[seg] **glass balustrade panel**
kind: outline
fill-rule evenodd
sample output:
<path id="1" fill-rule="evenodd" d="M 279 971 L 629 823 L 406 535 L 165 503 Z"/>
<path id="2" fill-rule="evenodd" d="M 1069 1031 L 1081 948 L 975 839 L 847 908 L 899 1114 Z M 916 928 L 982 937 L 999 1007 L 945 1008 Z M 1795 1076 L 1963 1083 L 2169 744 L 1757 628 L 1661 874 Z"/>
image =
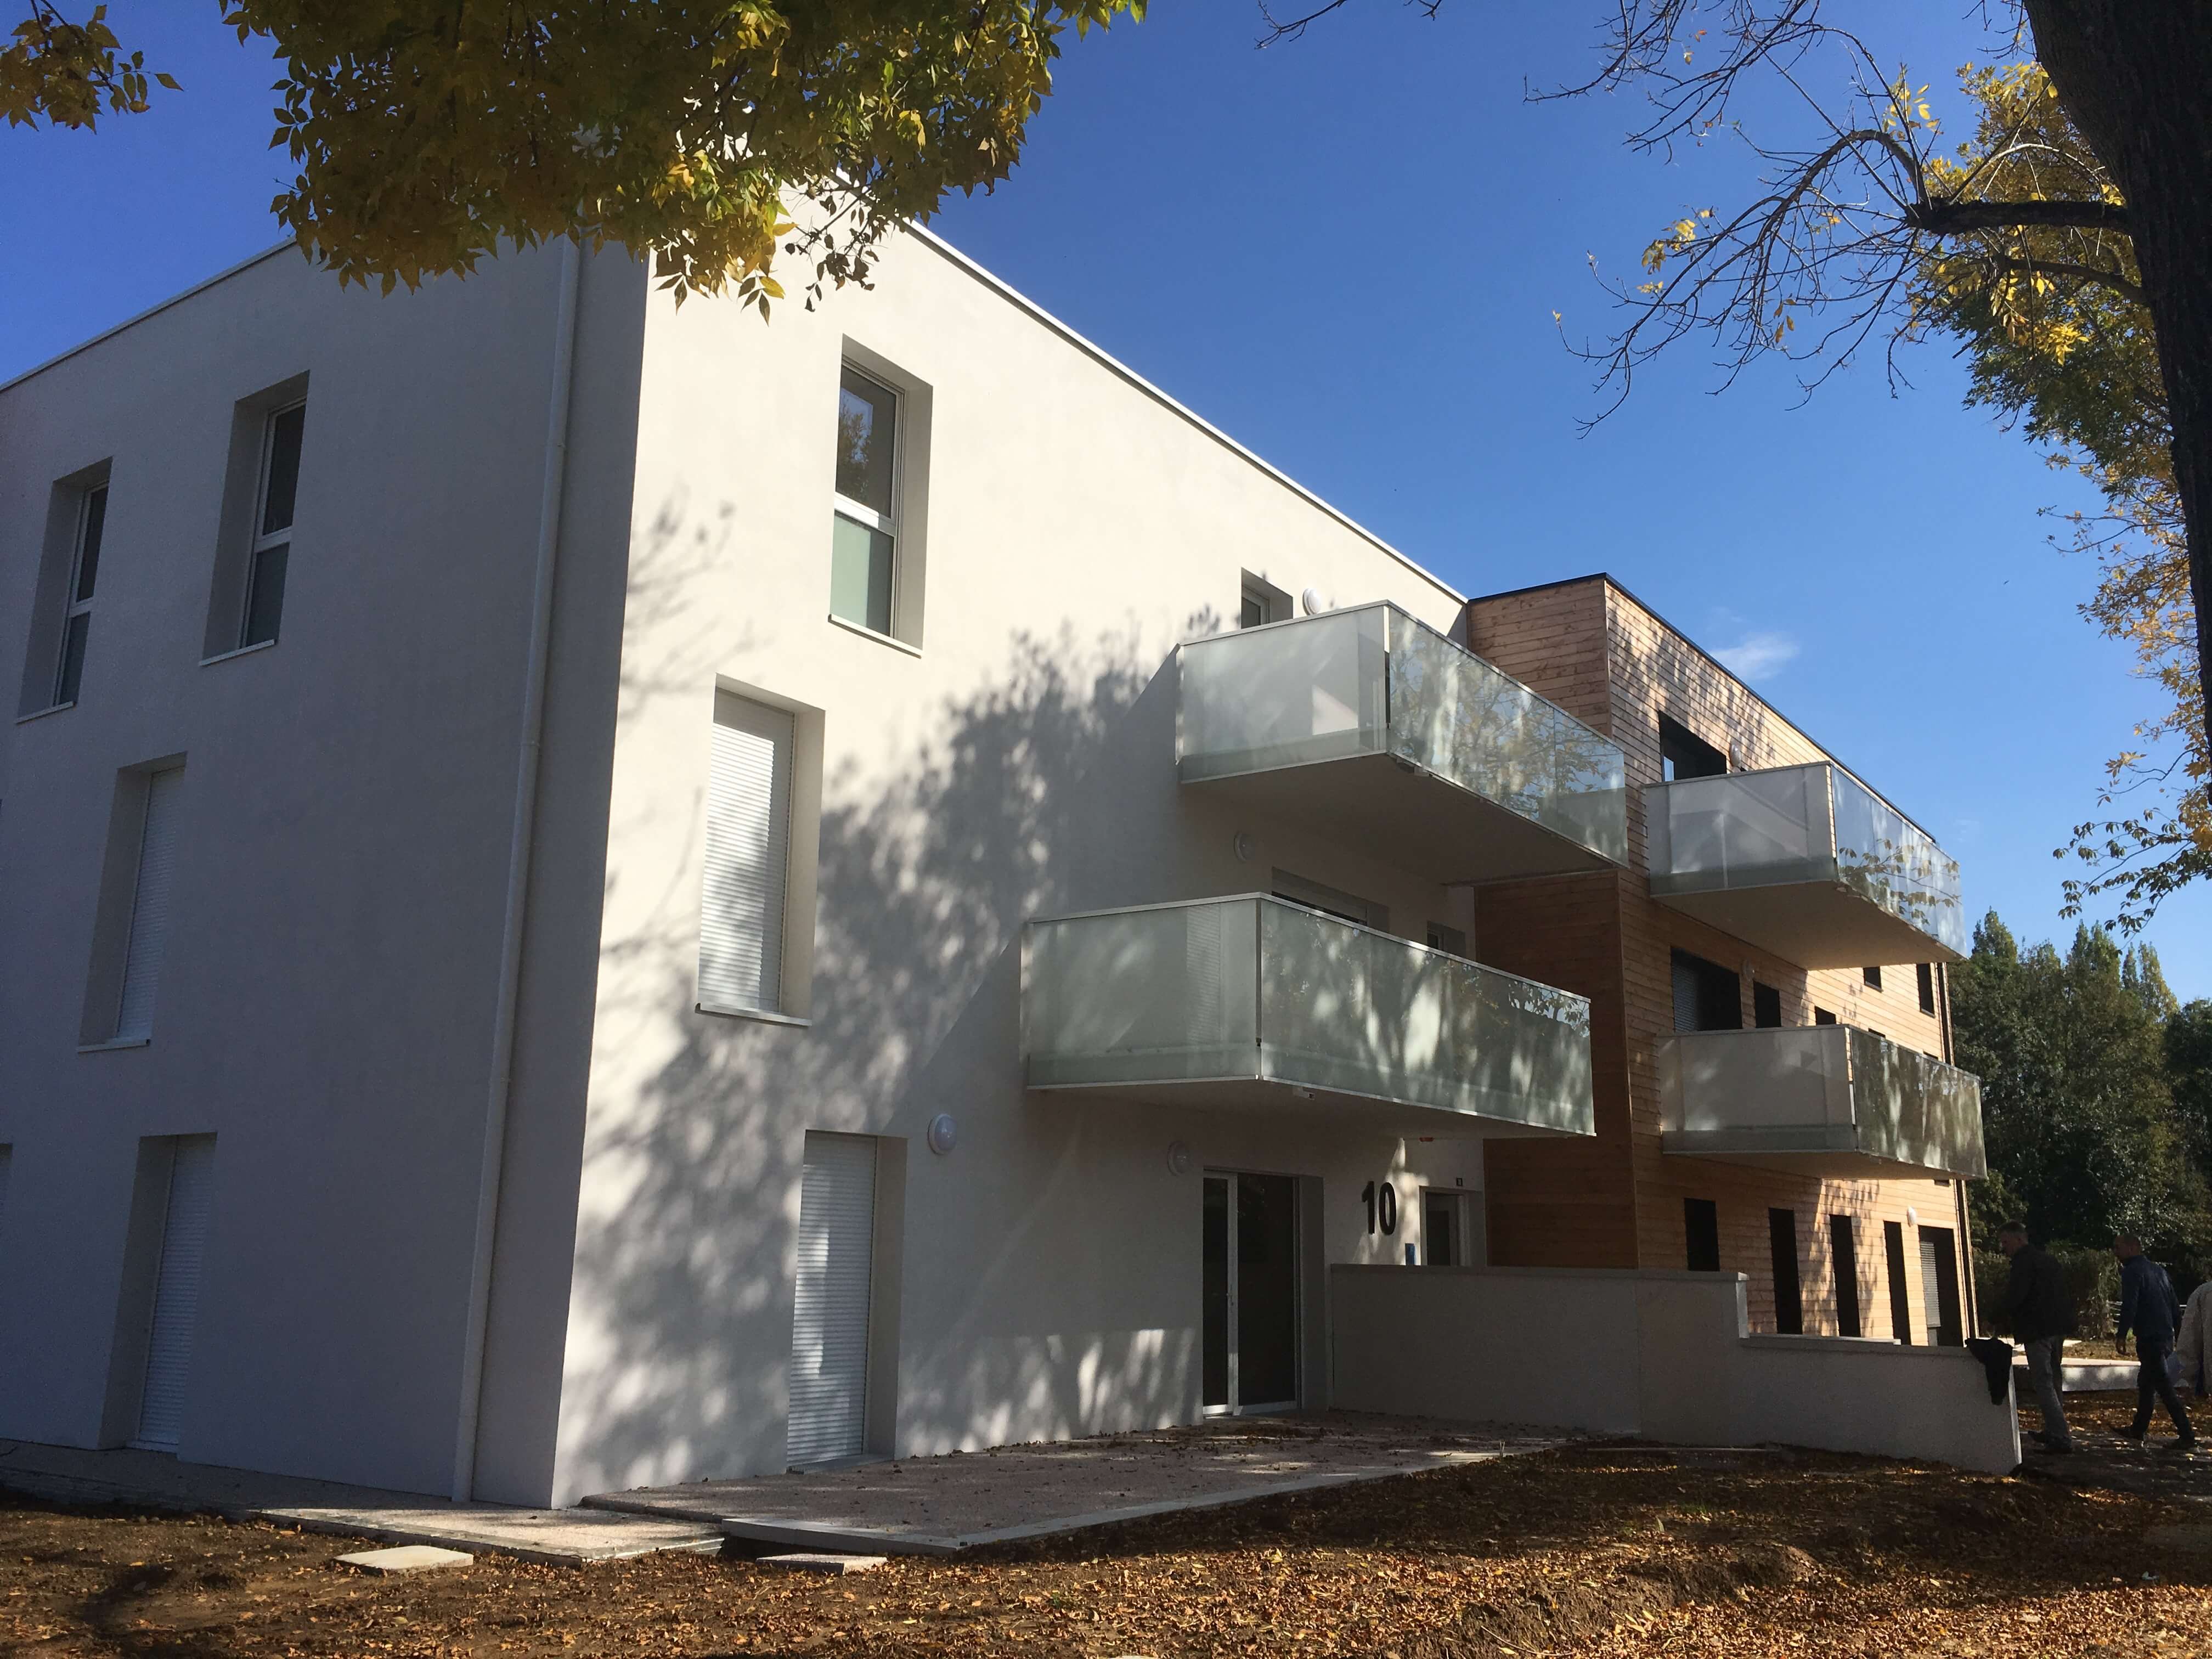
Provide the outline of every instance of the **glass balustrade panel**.
<path id="1" fill-rule="evenodd" d="M 1845 1026 L 1814 1027 L 1680 1034 L 1670 1039 L 1679 1081 L 1679 1121 L 1668 1121 L 1665 1129 L 1708 1133 L 1759 1128 L 1816 1128 L 1850 1122 Z"/>
<path id="2" fill-rule="evenodd" d="M 1927 835 L 1849 776 L 1838 770 L 1834 775 L 1835 851 L 1838 877 L 1863 896 L 1962 955 L 1969 949 L 1956 865 Z"/>
<path id="3" fill-rule="evenodd" d="M 1269 1076 L 1296 1084 L 1584 1133 L 1591 1130 L 1588 1004 L 1582 999 L 1307 910 L 1271 901 L 1261 909 L 1261 1018 L 1263 1064 Z"/>
<path id="4" fill-rule="evenodd" d="M 1617 862 L 1626 857 L 1625 763 L 1620 750 L 1594 731 L 1448 638 L 1395 608 L 1389 611 L 1389 741 L 1391 750 L 1450 781 L 1510 809 Z"/>
<path id="5" fill-rule="evenodd" d="M 1256 1076 L 1257 899 L 1246 897 L 1036 922 L 1027 928 L 1024 970 L 1024 1042 L 1030 1083 L 1038 1086 L 1249 1077 Z"/>
<path id="6" fill-rule="evenodd" d="M 1832 878 L 1833 866 L 1825 765 L 1729 774 L 1654 786 L 1646 793 L 1653 814 L 1664 814 L 1663 831 L 1652 837 L 1653 878 L 1659 890 L 1686 891 Z"/>
<path id="7" fill-rule="evenodd" d="M 1178 762 L 1180 775 L 1188 781 L 1382 752 L 1386 746 L 1386 621 L 1382 607 L 1370 606 L 1290 623 L 1222 635 L 1183 644 L 1179 653 Z"/>

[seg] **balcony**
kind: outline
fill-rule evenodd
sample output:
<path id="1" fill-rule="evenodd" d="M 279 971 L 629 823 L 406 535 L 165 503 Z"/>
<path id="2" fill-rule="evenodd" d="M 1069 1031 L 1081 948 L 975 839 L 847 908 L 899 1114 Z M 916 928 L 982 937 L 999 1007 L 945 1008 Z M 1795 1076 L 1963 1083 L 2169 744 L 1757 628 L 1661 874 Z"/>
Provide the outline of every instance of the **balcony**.
<path id="1" fill-rule="evenodd" d="M 1838 1024 L 1677 1034 L 1659 1044 L 1663 1152 L 1778 1168 L 1835 1179 L 1978 1177 L 1985 1174 L 1978 1078 L 1863 1030 Z"/>
<path id="2" fill-rule="evenodd" d="M 1178 779 L 1265 816 L 1296 823 L 1447 883 L 1610 869 L 1626 860 L 1625 769 L 1620 750 L 1594 731 L 1395 606 L 1378 604 L 1192 641 L 1179 649 Z"/>
<path id="3" fill-rule="evenodd" d="M 1965 959 L 1968 944 L 1956 864 L 1927 835 L 1838 769 L 1821 763 L 1699 778 L 1646 787 L 1648 860 L 1653 898 L 1808 969 Z"/>
<path id="4" fill-rule="evenodd" d="M 1250 895 L 1030 921 L 1023 937 L 1023 1052 L 1027 1086 L 1205 1109 L 1259 1109 L 1320 1113 L 1346 1125 L 1433 1136 L 1593 1133 L 1589 1007 L 1584 999 L 1270 897 Z"/>

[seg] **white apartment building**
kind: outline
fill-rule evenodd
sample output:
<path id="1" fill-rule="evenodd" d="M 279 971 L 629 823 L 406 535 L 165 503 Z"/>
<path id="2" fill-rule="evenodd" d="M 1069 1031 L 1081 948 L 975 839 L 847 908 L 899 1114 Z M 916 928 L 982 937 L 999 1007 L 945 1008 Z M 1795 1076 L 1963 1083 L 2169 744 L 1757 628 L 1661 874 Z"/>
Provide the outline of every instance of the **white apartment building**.
<path id="1" fill-rule="evenodd" d="M 252 261 L 0 388 L 1 671 L 20 691 L 0 782 L 0 1436 L 516 1503 L 565 1504 L 592 1492 L 1328 1404 L 1333 1267 L 1483 1261 L 1486 1140 L 1593 1135 L 1589 1003 L 1475 963 L 1479 884 L 1626 868 L 1636 808 L 1614 744 L 1455 644 L 1463 598 L 927 234 L 888 247 L 873 287 L 760 317 L 711 299 L 675 307 L 629 258 L 556 247 L 387 298 L 343 289 L 284 249 Z"/>

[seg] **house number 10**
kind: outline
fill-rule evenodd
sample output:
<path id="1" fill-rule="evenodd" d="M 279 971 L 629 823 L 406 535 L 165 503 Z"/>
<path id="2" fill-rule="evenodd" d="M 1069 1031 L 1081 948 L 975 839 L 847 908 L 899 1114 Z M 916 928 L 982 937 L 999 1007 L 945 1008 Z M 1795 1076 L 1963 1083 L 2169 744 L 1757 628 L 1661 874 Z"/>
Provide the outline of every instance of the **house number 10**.
<path id="1" fill-rule="evenodd" d="M 1394 1184 L 1386 1181 L 1380 1183 L 1370 1182 L 1363 1188 L 1362 1198 L 1366 1212 L 1366 1231 L 1371 1236 L 1378 1228 L 1384 1236 L 1395 1235 L 1398 1218 L 1398 1206 Z"/>

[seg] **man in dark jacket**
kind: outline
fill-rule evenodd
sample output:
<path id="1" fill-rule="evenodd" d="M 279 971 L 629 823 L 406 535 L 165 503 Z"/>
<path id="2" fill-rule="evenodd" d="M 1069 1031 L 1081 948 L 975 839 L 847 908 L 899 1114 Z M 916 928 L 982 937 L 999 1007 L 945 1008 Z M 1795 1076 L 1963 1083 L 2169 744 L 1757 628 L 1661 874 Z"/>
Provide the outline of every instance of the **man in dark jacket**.
<path id="1" fill-rule="evenodd" d="M 2176 1449 L 2192 1449 L 2197 1439 L 2176 1393 L 2166 1361 L 2175 1340 L 2179 1315 L 2178 1302 L 2165 1271 L 2142 1254 L 2138 1239 L 2124 1234 L 2115 1241 L 2114 1252 L 2122 1262 L 2122 1301 L 2117 1338 L 2118 1351 L 2125 1353 L 2128 1334 L 2133 1329 L 2139 1366 L 2137 1412 L 2128 1438 L 2145 1440 L 2152 1416 L 2154 1398 L 2165 1407 L 2177 1430 Z"/>
<path id="2" fill-rule="evenodd" d="M 1998 1245 L 2010 1259 L 2010 1271 L 2002 1304 L 2014 1336 L 2026 1351 L 2032 1387 L 2043 1416 L 2043 1430 L 2034 1437 L 2050 1451 L 2064 1454 L 2075 1449 L 2063 1410 L 2061 1390 L 2063 1343 L 2075 1328 L 2074 1310 L 2057 1261 L 2030 1242 L 2025 1222 L 2008 1222 L 1998 1232 Z"/>

